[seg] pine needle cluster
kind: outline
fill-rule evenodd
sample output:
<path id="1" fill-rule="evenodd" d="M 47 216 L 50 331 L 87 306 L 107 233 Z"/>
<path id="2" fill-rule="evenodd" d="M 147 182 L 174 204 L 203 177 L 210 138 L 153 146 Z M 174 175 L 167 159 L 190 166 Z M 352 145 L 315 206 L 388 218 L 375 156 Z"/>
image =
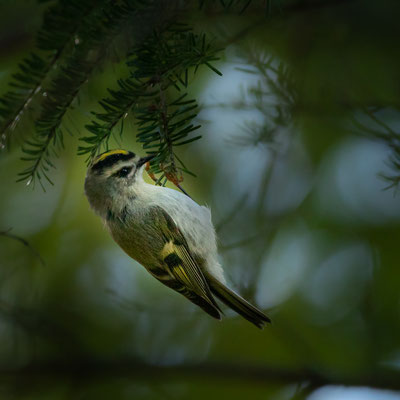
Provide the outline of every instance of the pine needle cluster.
<path id="1" fill-rule="evenodd" d="M 185 12 L 192 10 L 199 12 L 220 11 L 241 14 L 254 2 L 259 7 L 261 3 L 268 15 L 273 1 L 255 0 L 221 0 L 217 1 L 195 0 L 184 2 L 177 0 L 56 0 L 49 3 L 43 17 L 42 27 L 37 34 L 35 50 L 20 63 L 18 72 L 13 75 L 10 90 L 0 98 L 0 148 L 7 148 L 16 137 L 22 120 L 32 120 L 34 129 L 24 130 L 23 158 L 29 165 L 19 175 L 19 181 L 38 182 L 43 188 L 45 180 L 51 184 L 50 171 L 64 146 L 65 132 L 71 133 L 65 121 L 67 112 L 74 108 L 87 82 L 91 81 L 96 72 L 110 60 L 110 50 L 123 48 L 118 57 L 118 61 L 126 62 L 130 76 L 116 77 L 115 89 L 108 88 L 108 96 L 99 101 L 101 111 L 91 112 L 92 120 L 86 126 L 87 132 L 79 132 L 80 140 L 78 154 L 87 155 L 88 162 L 102 150 L 107 150 L 110 138 L 117 133 L 125 135 L 124 121 L 128 115 L 134 121 L 136 138 L 148 154 L 157 154 L 151 165 L 151 172 L 158 184 L 169 180 L 177 184 L 181 181 L 183 173 L 191 173 L 177 156 L 174 148 L 196 141 L 202 136 L 193 134 L 200 126 L 193 121 L 198 111 L 197 101 L 188 97 L 188 87 L 196 71 L 202 65 L 221 75 L 213 64 L 219 51 L 204 33 L 194 32 L 190 26 L 178 22 L 185 18 Z"/>
<path id="2" fill-rule="evenodd" d="M 195 117 L 197 105 L 195 99 L 188 99 L 186 93 L 190 78 L 200 65 L 205 65 L 219 73 L 210 63 L 215 60 L 217 51 L 203 33 L 195 34 L 188 25 L 173 23 L 174 18 L 158 17 L 167 6 L 172 9 L 177 7 L 176 2 L 168 3 L 151 0 L 59 0 L 49 5 L 44 15 L 42 28 L 37 35 L 36 48 L 19 66 L 19 71 L 13 75 L 10 90 L 0 98 L 0 122 L 1 148 L 8 147 L 16 132 L 16 128 L 28 115 L 34 122 L 34 134 L 25 134 L 22 150 L 24 154 L 23 159 L 29 163 L 28 167 L 19 174 L 19 181 L 38 182 L 43 188 L 44 180 L 52 183 L 49 172 L 64 145 L 64 136 L 68 129 L 65 123 L 65 114 L 74 106 L 84 86 L 107 60 L 109 48 L 118 47 L 118 40 L 125 41 L 123 35 L 127 30 L 132 38 L 133 26 L 137 24 L 138 37 L 133 37 L 130 50 L 121 55 L 131 71 L 129 78 L 120 78 L 117 82 L 118 90 L 109 90 L 109 96 L 99 102 L 103 112 L 92 113 L 94 118 L 87 126 L 90 135 L 81 132 L 83 139 L 77 153 L 89 155 L 89 159 L 108 146 L 108 140 L 117 128 L 120 133 L 124 133 L 123 121 L 128 113 L 133 113 L 136 119 L 138 132 L 137 138 L 146 151 L 157 154 L 152 166 L 153 173 L 162 173 L 161 179 L 168 178 L 178 182 L 183 171 L 189 172 L 174 153 L 173 148 L 196 140 L 200 136 L 187 138 L 189 134 L 199 128 L 190 121 Z"/>
<path id="3" fill-rule="evenodd" d="M 146 40 L 138 46 L 134 47 L 128 57 L 127 64 L 131 71 L 129 78 L 118 80 L 118 90 L 109 90 L 109 97 L 100 101 L 103 112 L 93 114 L 95 118 L 86 128 L 92 134 L 81 139 L 84 143 L 78 150 L 80 154 L 89 154 L 89 159 L 108 147 L 108 142 L 115 129 L 121 133 L 123 132 L 124 120 L 130 112 L 134 115 L 137 128 L 137 140 L 148 154 L 157 154 L 150 165 L 153 174 L 162 174 L 156 181 L 165 183 L 167 179 L 177 184 L 182 180 L 182 172 L 191 173 L 174 152 L 174 148 L 198 140 L 201 136 L 188 136 L 201 126 L 191 123 L 197 114 L 198 106 L 195 99 L 188 99 L 187 89 L 191 78 L 202 64 L 218 74 L 222 75 L 211 63 L 216 60 L 218 51 L 207 39 L 205 34 L 194 34 L 188 25 L 175 23 L 161 32 L 155 32 Z"/>
<path id="4" fill-rule="evenodd" d="M 39 114 L 35 119 L 36 136 L 26 141 L 22 149 L 25 154 L 23 159 L 31 163 L 20 175 L 20 180 L 26 180 L 30 182 L 36 179 L 41 183 L 43 177 L 52 184 L 48 174 L 49 169 L 53 167 L 52 156 L 58 156 L 57 152 L 64 148 L 63 138 L 64 132 L 61 125 L 65 114 L 78 95 L 81 88 L 104 56 L 104 50 L 125 23 L 143 6 L 143 2 L 127 0 L 114 7 L 112 3 L 104 4 L 100 7 L 94 7 L 89 1 L 84 11 L 87 13 L 82 24 L 79 29 L 75 31 L 73 36 L 61 35 L 52 37 L 48 31 L 39 35 L 39 43 L 43 43 L 43 47 L 54 47 L 59 44 L 56 56 L 59 57 L 64 50 L 68 40 L 72 40 L 72 48 L 64 58 L 62 63 L 58 67 L 58 71 L 48 84 L 47 90 L 42 93 L 43 97 Z M 55 28 L 58 18 L 54 18 L 54 14 L 50 14 L 47 19 L 54 23 L 47 23 Z M 55 62 L 53 57 L 50 64 L 50 69 Z M 71 5 L 69 2 L 64 8 L 70 9 Z M 64 23 L 71 19 L 71 14 Z"/>

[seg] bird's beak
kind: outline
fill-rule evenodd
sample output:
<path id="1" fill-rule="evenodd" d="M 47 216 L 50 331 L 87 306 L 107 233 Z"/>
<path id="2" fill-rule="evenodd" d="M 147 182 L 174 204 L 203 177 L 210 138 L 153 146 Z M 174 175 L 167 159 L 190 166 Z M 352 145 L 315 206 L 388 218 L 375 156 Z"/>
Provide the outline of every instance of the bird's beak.
<path id="1" fill-rule="evenodd" d="M 156 154 L 152 154 L 154 155 L 150 155 L 145 157 L 140 158 L 138 162 L 137 163 L 137 168 L 139 168 L 151 160 L 156 156 Z"/>

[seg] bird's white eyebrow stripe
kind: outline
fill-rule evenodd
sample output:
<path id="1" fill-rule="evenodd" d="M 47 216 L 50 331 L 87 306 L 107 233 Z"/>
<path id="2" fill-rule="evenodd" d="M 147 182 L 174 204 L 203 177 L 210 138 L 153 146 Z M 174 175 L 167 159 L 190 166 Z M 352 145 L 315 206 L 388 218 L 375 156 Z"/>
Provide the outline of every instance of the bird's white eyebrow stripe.
<path id="1" fill-rule="evenodd" d="M 117 172 L 122 168 L 126 166 L 130 167 L 134 166 L 134 164 L 131 159 L 128 161 L 120 161 L 114 164 L 108 168 L 104 169 L 103 172 L 104 176 L 108 177 L 111 176 Z"/>

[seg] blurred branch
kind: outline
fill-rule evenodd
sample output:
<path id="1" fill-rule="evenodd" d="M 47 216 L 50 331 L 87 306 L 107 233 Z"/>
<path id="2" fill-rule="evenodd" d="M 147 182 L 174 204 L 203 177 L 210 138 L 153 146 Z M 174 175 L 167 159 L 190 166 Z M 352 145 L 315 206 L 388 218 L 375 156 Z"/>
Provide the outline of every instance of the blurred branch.
<path id="1" fill-rule="evenodd" d="M 225 245 L 220 245 L 219 248 L 221 252 L 222 252 L 240 247 L 243 247 L 261 238 L 265 238 L 264 237 L 268 230 L 269 232 L 269 228 L 259 232 L 258 233 L 229 244 Z"/>
<path id="2" fill-rule="evenodd" d="M 45 263 L 39 252 L 33 248 L 27 240 L 19 236 L 15 235 L 9 232 L 13 229 L 11 228 L 5 231 L 0 231 L 0 236 L 2 236 L 10 238 L 18 241 L 28 248 L 35 256 L 40 262 L 45 267 Z"/>
<path id="3" fill-rule="evenodd" d="M 52 53 L 46 56 L 35 54 L 31 54 L 30 58 L 26 58 L 19 67 L 19 72 L 13 75 L 14 80 L 10 86 L 14 88 L 0 99 L 2 105 L 0 130 L 6 139 L 2 140 L 9 140 L 6 134 L 8 130 L 10 135 L 31 103 L 34 96 L 42 90 L 44 82 L 56 65 L 69 42 L 73 41 L 76 33 L 90 11 L 97 5 L 93 0 L 83 1 L 74 1 L 56 4 L 49 8 L 44 17 L 44 25 L 38 34 L 38 50 Z"/>
<path id="4" fill-rule="evenodd" d="M 233 220 L 236 215 L 238 210 L 242 209 L 242 208 L 245 204 L 248 198 L 248 194 L 246 193 L 240 197 L 233 205 L 227 215 L 224 217 L 216 224 L 215 229 L 217 233 L 218 233 L 227 225 Z"/>
<path id="5" fill-rule="evenodd" d="M 276 150 L 270 149 L 271 156 L 267 167 L 264 173 L 263 178 L 260 183 L 260 189 L 258 201 L 258 212 L 261 213 L 265 204 L 265 200 L 268 196 L 268 192 L 269 190 L 272 177 L 276 164 L 278 156 L 278 152 Z"/>
<path id="6" fill-rule="evenodd" d="M 385 122 L 384 115 L 376 115 L 380 112 L 385 112 L 386 110 L 379 107 L 362 107 L 362 116 L 366 117 L 366 121 L 360 121 L 360 117 L 353 116 L 351 122 L 356 129 L 356 133 L 360 134 L 360 133 L 370 138 L 375 138 L 385 143 L 391 149 L 391 154 L 387 163 L 393 172 L 390 174 L 379 173 L 380 177 L 389 182 L 389 186 L 386 189 L 392 188 L 397 189 L 400 183 L 400 133 L 391 128 L 388 123 Z"/>
<path id="7" fill-rule="evenodd" d="M 170 366 L 162 366 L 143 363 L 135 359 L 130 359 L 118 362 L 108 362 L 84 360 L 77 360 L 71 363 L 35 363 L 21 369 L 15 370 L 4 368 L 0 370 L 0 378 L 13 378 L 24 379 L 31 378 L 35 379 L 40 378 L 46 379 L 50 377 L 64 379 L 68 378 L 77 379 L 104 379 L 123 378 L 138 379 L 148 377 L 171 380 L 175 376 L 180 379 L 193 377 L 200 378 L 214 379 L 218 381 L 222 379 L 247 381 L 265 384 L 275 383 L 288 384 L 293 384 L 301 382 L 307 382 L 309 387 L 317 387 L 328 385 L 362 386 L 367 387 L 400 391 L 400 374 L 386 371 L 375 371 L 369 375 L 359 376 L 331 376 L 310 370 L 288 370 L 271 367 L 241 364 L 223 363 L 186 364 Z"/>

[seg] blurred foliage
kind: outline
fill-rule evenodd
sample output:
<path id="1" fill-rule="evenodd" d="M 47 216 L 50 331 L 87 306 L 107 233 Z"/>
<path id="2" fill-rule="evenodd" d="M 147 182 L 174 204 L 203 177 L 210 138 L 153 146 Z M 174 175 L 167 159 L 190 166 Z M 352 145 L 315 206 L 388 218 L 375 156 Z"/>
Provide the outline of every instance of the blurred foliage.
<path id="1" fill-rule="evenodd" d="M 7 131 L 9 149 L 0 153 L 0 257 L 0 397 L 6 399 L 177 398 L 332 399 L 355 398 L 400 399 L 400 283 L 398 245 L 400 238 L 400 203 L 395 189 L 399 179 L 399 107 L 400 57 L 397 50 L 399 2 L 349 0 L 151 2 L 152 13 L 131 14 L 99 16 L 106 8 L 90 9 L 89 2 L 5 1 L 0 4 L 0 93 L 6 94 L 20 63 L 36 53 L 51 71 L 13 129 Z M 185 188 L 195 200 L 211 207 L 220 240 L 221 262 L 233 287 L 267 311 L 274 323 L 261 332 L 229 310 L 219 324 L 180 296 L 159 284 L 117 247 L 90 210 L 83 194 L 85 157 L 75 155 L 83 137 L 90 137 L 87 124 L 111 122 L 99 117 L 131 103 L 116 102 L 115 93 L 127 87 L 119 79 L 134 79 L 124 57 L 136 46 L 151 40 L 155 28 L 169 22 L 185 22 L 201 45 L 213 37 L 223 59 L 213 64 L 224 76 L 202 67 L 185 86 L 185 64 L 171 79 L 182 89 L 180 94 L 172 82 L 164 101 L 176 110 L 196 103 L 178 104 L 195 98 L 199 106 L 179 129 L 198 127 L 202 139 L 174 150 L 181 161 L 199 177 L 186 176 Z M 68 109 L 62 119 L 65 149 L 50 161 L 57 166 L 50 177 L 56 183 L 45 192 L 14 182 L 25 164 L 21 159 L 21 143 L 37 134 L 37 121 L 59 68 L 50 67 L 55 56 L 83 44 L 93 66 L 75 72 L 89 77 L 71 82 L 72 103 L 60 93 L 59 99 Z M 55 31 L 52 50 L 37 53 L 36 33 L 59 4 L 79 8 L 78 18 L 60 14 L 59 26 L 67 25 L 70 33 L 91 28 L 86 22 L 94 18 L 101 26 L 114 16 L 122 25 L 107 26 L 94 38 L 97 50 L 92 52 L 90 43 L 75 44 L 75 35 L 68 39 Z M 123 135 L 120 139 L 121 122 L 116 123 L 108 145 L 128 148 L 142 154 L 138 118 L 130 112 L 123 122 Z M 26 68 L 28 83 L 20 90 L 15 113 L 30 98 L 42 76 Z M 359 388 L 339 390 L 338 385 L 365 387 Z M 149 101 L 160 102 L 159 90 Z"/>
<path id="2" fill-rule="evenodd" d="M 183 165 L 178 169 L 173 147 L 190 143 L 200 137 L 187 139 L 188 135 L 199 127 L 189 123 L 196 115 L 193 111 L 196 107 L 195 101 L 182 101 L 184 96 L 175 97 L 171 104 L 167 104 L 167 89 L 172 86 L 179 91 L 188 87 L 188 76 L 202 64 L 220 74 L 210 63 L 217 60 L 216 54 L 205 34 L 193 34 L 190 27 L 166 17 L 154 19 L 154 15 L 162 15 L 167 5 L 162 2 L 129 0 L 113 1 L 95 1 L 91 0 L 67 1 L 60 0 L 46 10 L 41 29 L 38 33 L 37 50 L 51 54 L 44 57 L 33 53 L 19 64 L 19 72 L 13 74 L 12 88 L 0 100 L 2 147 L 6 146 L 19 122 L 31 108 L 39 109 L 34 117 L 35 135 L 25 135 L 25 143 L 21 150 L 25 153 L 23 160 L 30 163 L 20 174 L 20 180 L 30 183 L 39 182 L 44 189 L 42 178 L 53 185 L 49 175 L 50 169 L 55 167 L 53 160 L 64 147 L 65 128 L 63 120 L 82 90 L 83 85 L 92 78 L 95 69 L 109 61 L 106 50 L 111 47 L 119 50 L 119 59 L 125 61 L 130 70 L 130 78 L 118 78 L 118 90 L 107 89 L 111 97 L 100 101 L 103 113 L 92 112 L 100 122 L 93 121 L 86 126 L 92 135 L 82 137 L 84 144 L 78 147 L 79 154 L 90 153 L 89 162 L 103 148 L 108 149 L 109 138 L 120 124 L 120 137 L 124 133 L 123 122 L 132 109 L 140 127 L 138 138 L 148 152 L 157 154 L 151 165 L 152 173 L 162 173 L 157 183 L 165 177 L 178 185 L 181 180 L 180 173 L 187 170 Z M 134 29 L 125 29 L 138 20 L 143 31 L 137 36 Z M 137 38 L 131 48 L 122 42 L 126 36 Z"/>

